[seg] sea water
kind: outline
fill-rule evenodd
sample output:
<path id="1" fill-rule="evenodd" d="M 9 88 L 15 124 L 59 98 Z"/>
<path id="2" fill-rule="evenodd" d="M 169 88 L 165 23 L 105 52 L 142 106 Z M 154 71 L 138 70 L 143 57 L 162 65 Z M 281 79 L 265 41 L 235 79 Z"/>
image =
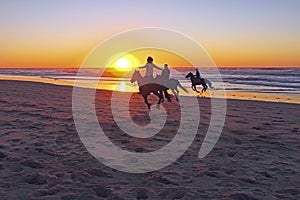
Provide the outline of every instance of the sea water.
<path id="1" fill-rule="evenodd" d="M 214 91 L 224 87 L 226 91 L 246 92 L 276 94 L 284 95 L 286 94 L 300 97 L 300 68 L 220 68 L 217 70 L 220 74 L 221 79 L 217 79 L 216 71 L 212 71 L 207 68 L 199 68 L 202 77 L 211 81 L 214 86 Z M 124 77 L 120 78 L 116 77 L 102 76 L 98 69 L 84 69 L 80 75 L 77 75 L 77 69 L 0 69 L 0 77 L 10 76 L 11 77 L 16 77 L 39 78 L 43 83 L 43 79 L 52 80 L 55 84 L 55 81 L 62 81 L 72 86 L 75 80 L 84 84 L 82 85 L 88 85 L 88 83 L 99 83 L 99 88 L 106 89 L 115 89 L 123 91 L 127 91 L 126 88 L 138 87 L 134 84 L 130 83 L 130 77 Z M 185 75 L 189 72 L 195 73 L 195 68 L 191 67 L 186 67 L 184 68 L 177 68 L 171 69 L 171 77 L 178 79 L 184 87 L 189 88 L 191 87 L 190 80 L 185 78 Z M 201 85 L 197 87 L 201 90 Z"/>

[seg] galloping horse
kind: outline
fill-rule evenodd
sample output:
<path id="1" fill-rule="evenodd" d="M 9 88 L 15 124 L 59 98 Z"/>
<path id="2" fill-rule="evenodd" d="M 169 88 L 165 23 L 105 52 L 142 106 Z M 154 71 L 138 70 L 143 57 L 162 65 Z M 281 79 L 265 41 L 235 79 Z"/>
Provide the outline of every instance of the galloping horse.
<path id="1" fill-rule="evenodd" d="M 144 99 L 144 101 L 146 104 L 149 110 L 150 110 L 151 106 L 147 99 L 148 95 L 149 95 L 152 93 L 159 97 L 159 99 L 157 103 L 158 109 L 159 107 L 161 102 L 163 102 L 163 92 L 168 89 L 168 88 L 158 83 L 156 83 L 155 79 L 151 80 L 148 80 L 148 78 L 143 78 L 139 71 L 135 70 L 135 71 L 132 75 L 132 77 L 130 81 L 132 83 L 136 81 L 137 81 L 140 91 L 140 92 Z M 166 96 L 166 98 L 170 101 L 169 96 Z"/>
<path id="2" fill-rule="evenodd" d="M 196 87 L 196 85 L 202 85 L 203 88 L 201 92 L 202 93 L 206 91 L 208 87 L 207 84 L 208 84 L 210 88 L 213 88 L 212 83 L 207 79 L 201 78 L 197 78 L 191 73 L 193 72 L 189 72 L 186 76 L 186 78 L 190 78 L 190 79 L 192 83 L 192 89 L 197 92 L 199 93 L 199 92 Z"/>
<path id="3" fill-rule="evenodd" d="M 158 74 L 157 78 L 163 85 L 172 90 L 173 94 L 174 94 L 177 101 L 179 101 L 178 94 L 179 96 L 179 92 L 178 87 L 179 87 L 186 92 L 188 92 L 181 84 L 177 79 L 173 78 L 167 79 L 168 80 L 163 80 L 161 76 L 159 75 Z"/>

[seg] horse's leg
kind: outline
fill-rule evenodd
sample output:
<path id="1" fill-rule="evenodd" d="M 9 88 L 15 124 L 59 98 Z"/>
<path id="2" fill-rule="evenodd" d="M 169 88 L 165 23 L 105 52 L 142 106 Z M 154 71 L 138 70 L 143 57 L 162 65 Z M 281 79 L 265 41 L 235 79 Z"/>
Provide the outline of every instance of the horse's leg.
<path id="1" fill-rule="evenodd" d="M 152 105 L 148 102 L 147 97 L 149 95 L 143 95 L 144 101 L 146 104 L 149 110 L 150 110 L 151 106 Z"/>
<path id="2" fill-rule="evenodd" d="M 159 103 L 158 104 L 162 103 L 164 100 L 164 98 L 163 91 L 157 91 L 157 92 L 159 99 Z"/>
<path id="3" fill-rule="evenodd" d="M 208 87 L 206 84 L 202 84 L 203 88 L 201 92 L 201 94 L 205 92 L 206 92 L 206 91 Z"/>
<path id="4" fill-rule="evenodd" d="M 154 94 L 159 97 L 159 99 L 156 106 L 157 109 L 160 109 L 160 104 L 163 98 L 163 96 L 162 91 L 153 91 L 153 95 Z"/>
<path id="5" fill-rule="evenodd" d="M 177 88 L 173 89 L 172 90 L 173 94 L 175 95 L 176 101 L 179 101 L 178 96 L 179 91 L 178 90 Z"/>
<path id="6" fill-rule="evenodd" d="M 154 93 L 159 99 L 157 103 L 158 104 L 160 104 L 162 100 L 162 96 L 161 98 L 162 95 L 160 91 L 153 91 L 153 95 Z"/>
<path id="7" fill-rule="evenodd" d="M 194 89 L 193 87 L 194 92 L 195 90 L 198 94 L 199 92 L 196 87 L 196 85 L 193 85 Z"/>
<path id="8" fill-rule="evenodd" d="M 159 91 L 159 92 L 161 96 L 161 101 L 159 102 L 163 103 L 164 101 L 164 96 L 162 91 Z M 159 96 L 159 98 L 160 98 L 160 97 Z"/>
<path id="9" fill-rule="evenodd" d="M 194 85 L 192 85 L 192 88 L 195 92 L 196 90 L 196 86 Z"/>
<path id="10" fill-rule="evenodd" d="M 171 102 L 171 98 L 169 93 L 167 91 L 167 89 L 163 91 L 164 94 L 166 99 L 170 102 Z"/>
<path id="11" fill-rule="evenodd" d="M 193 85 L 191 85 L 191 87 L 195 92 L 195 86 Z"/>
<path id="12" fill-rule="evenodd" d="M 204 93 L 207 89 L 208 87 L 205 83 L 203 90 L 204 88 Z"/>

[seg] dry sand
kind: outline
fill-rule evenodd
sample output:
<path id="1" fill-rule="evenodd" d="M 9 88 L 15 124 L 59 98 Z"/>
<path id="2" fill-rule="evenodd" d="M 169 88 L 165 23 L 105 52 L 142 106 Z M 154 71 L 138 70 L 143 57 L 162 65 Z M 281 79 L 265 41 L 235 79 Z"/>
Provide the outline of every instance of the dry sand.
<path id="1" fill-rule="evenodd" d="M 299 104 L 281 103 L 241 100 L 228 100 L 226 122 L 220 139 L 210 154 L 203 159 L 198 159 L 198 153 L 210 121 L 210 98 L 199 98 L 199 104 L 201 108 L 200 126 L 196 137 L 192 145 L 182 157 L 168 167 L 158 171 L 141 174 L 131 174 L 117 171 L 105 166 L 90 155 L 80 140 L 75 127 L 72 115 L 72 87 L 47 84 L 17 81 L 0 81 L 0 179 L 0 199 L 134 199 L 264 199 L 300 199 L 300 159 L 299 155 L 300 145 Z M 100 123 L 112 141 L 127 150 L 139 152 L 146 152 L 154 150 L 168 143 L 172 138 L 178 127 L 178 104 L 175 102 L 163 104 L 171 116 L 164 128 L 164 132 L 148 139 L 136 139 L 122 133 L 113 121 L 109 106 L 111 91 L 98 90 L 96 98 L 96 108 Z M 149 119 L 146 107 L 141 98 L 138 94 L 133 94 L 130 109 L 133 120 L 140 124 L 146 123 Z"/>

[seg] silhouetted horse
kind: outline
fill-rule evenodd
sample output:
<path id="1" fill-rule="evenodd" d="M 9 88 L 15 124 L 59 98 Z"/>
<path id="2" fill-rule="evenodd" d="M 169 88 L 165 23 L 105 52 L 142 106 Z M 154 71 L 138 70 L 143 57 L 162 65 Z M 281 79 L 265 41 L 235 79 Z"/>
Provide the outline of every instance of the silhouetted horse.
<path id="1" fill-rule="evenodd" d="M 213 88 L 212 83 L 207 79 L 201 78 L 197 78 L 191 73 L 193 72 L 189 72 L 186 76 L 186 78 L 190 78 L 190 79 L 192 83 L 192 89 L 197 92 L 199 93 L 199 92 L 196 87 L 196 85 L 202 85 L 203 88 L 201 92 L 202 93 L 206 91 L 208 87 L 207 84 L 208 84 L 210 88 Z"/>
<path id="2" fill-rule="evenodd" d="M 159 97 L 159 99 L 157 103 L 158 109 L 159 107 L 161 102 L 163 102 L 163 92 L 167 90 L 168 88 L 155 82 L 155 79 L 152 78 L 150 81 L 148 78 L 143 78 L 140 73 L 139 71 L 135 70 L 135 71 L 132 75 L 132 77 L 130 81 L 132 83 L 136 81 L 137 81 L 140 91 L 140 93 L 143 97 L 146 104 L 149 110 L 150 110 L 151 104 L 148 102 L 147 97 L 152 93 Z M 166 97 L 170 102 L 170 98 L 168 94 L 166 93 L 164 93 L 168 95 Z"/>
<path id="3" fill-rule="evenodd" d="M 178 97 L 179 93 L 178 87 L 179 87 L 186 92 L 188 92 L 180 83 L 177 79 L 172 78 L 165 80 L 164 81 L 160 75 L 158 75 L 156 79 L 163 84 L 163 85 L 172 90 L 173 94 L 174 94 L 177 101 L 179 101 Z"/>

